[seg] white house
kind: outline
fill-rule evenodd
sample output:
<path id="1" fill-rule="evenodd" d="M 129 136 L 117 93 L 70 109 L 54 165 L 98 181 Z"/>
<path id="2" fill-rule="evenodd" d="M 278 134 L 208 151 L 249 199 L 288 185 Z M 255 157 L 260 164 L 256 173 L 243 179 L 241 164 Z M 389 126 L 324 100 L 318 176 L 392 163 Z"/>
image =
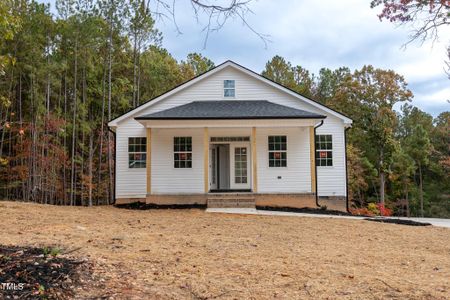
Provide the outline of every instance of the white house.
<path id="1" fill-rule="evenodd" d="M 344 115 L 278 84 L 232 61 L 228 61 L 211 70 L 147 102 L 109 122 L 110 129 L 115 132 L 116 144 L 116 162 L 115 199 L 118 204 L 138 201 L 160 205 L 187 205 L 196 204 L 212 206 L 252 206 L 289 207 L 296 208 L 326 206 L 330 209 L 345 210 L 347 200 L 346 151 L 345 131 L 352 125 L 352 120 Z"/>

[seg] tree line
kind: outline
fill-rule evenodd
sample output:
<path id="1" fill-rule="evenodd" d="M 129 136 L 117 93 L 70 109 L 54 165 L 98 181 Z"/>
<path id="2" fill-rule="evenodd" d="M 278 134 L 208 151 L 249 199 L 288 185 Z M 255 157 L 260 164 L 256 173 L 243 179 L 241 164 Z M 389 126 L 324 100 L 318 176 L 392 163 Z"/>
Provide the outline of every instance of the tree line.
<path id="1" fill-rule="evenodd" d="M 353 127 L 347 132 L 347 147 L 349 182 L 349 197 L 355 207 L 365 207 L 370 203 L 380 203 L 395 210 L 399 203 L 409 204 L 409 214 L 419 216 L 450 216 L 450 182 L 448 178 L 450 167 L 450 111 L 443 112 L 435 118 L 410 104 L 413 95 L 403 77 L 391 70 L 378 69 L 370 65 L 352 71 L 345 66 L 337 69 L 321 68 L 317 76 L 299 65 L 295 66 L 280 56 L 275 56 L 267 63 L 262 75 L 271 79 L 299 93 L 322 103 L 354 119 Z M 394 105 L 400 105 L 400 111 L 394 110 Z"/>
<path id="2" fill-rule="evenodd" d="M 114 139 L 106 124 L 109 120 L 187 80 L 213 66 L 211 61 L 196 53 L 189 54 L 185 61 L 177 62 L 161 45 L 162 34 L 156 29 L 149 9 L 144 1 L 117 1 L 56 0 L 57 16 L 51 14 L 49 5 L 42 4 L 29 0 L 9 0 L 0 2 L 0 72 L 0 198 L 19 199 L 44 203 L 67 205 L 91 205 L 111 203 L 113 199 L 114 173 Z"/>
<path id="3" fill-rule="evenodd" d="M 114 181 L 114 137 L 107 127 L 107 121 L 214 67 L 214 62 L 198 53 L 191 53 L 183 61 L 177 61 L 161 44 L 163 36 L 156 28 L 152 14 L 145 1 L 101 0 L 93 2 L 86 0 L 56 0 L 57 15 L 53 15 L 48 6 L 31 0 L 7 0 L 0 3 L 0 198 L 63 205 L 96 205 L 112 203 Z M 369 66 L 353 71 L 345 66 L 334 70 L 322 68 L 317 75 L 298 65 L 293 65 L 280 56 L 274 56 L 266 65 L 262 75 L 345 114 L 354 120 L 353 128 L 348 131 L 349 196 L 356 207 L 364 207 L 375 201 L 393 207 L 399 201 L 407 201 L 411 215 L 450 216 L 449 194 L 450 184 L 447 178 L 450 169 L 449 138 L 449 112 L 444 112 L 435 118 L 408 103 L 414 97 L 403 77 L 390 70 L 384 70 Z M 401 104 L 400 112 L 393 109 L 396 104 Z"/>

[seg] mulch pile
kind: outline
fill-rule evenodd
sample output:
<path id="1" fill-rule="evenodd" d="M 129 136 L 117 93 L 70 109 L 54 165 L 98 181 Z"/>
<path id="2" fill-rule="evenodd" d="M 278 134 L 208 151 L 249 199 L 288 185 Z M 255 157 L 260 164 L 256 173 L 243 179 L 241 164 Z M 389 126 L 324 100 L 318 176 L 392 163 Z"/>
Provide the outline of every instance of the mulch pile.
<path id="1" fill-rule="evenodd" d="M 428 226 L 432 225 L 432 224 L 425 222 L 419 222 L 411 220 L 395 219 L 374 218 L 373 218 L 365 218 L 364 220 L 377 222 L 386 223 L 397 224 L 401 225 L 418 226 Z"/>
<path id="2" fill-rule="evenodd" d="M 202 204 L 180 204 L 164 205 L 152 204 L 148 204 L 144 202 L 135 202 L 131 203 L 123 204 L 118 204 L 114 205 L 115 207 L 120 208 L 127 209 L 140 210 L 161 209 L 202 209 L 206 208 L 206 205 Z"/>
<path id="3" fill-rule="evenodd" d="M 0 245 L 0 292 L 5 299 L 69 299 L 74 296 L 73 289 L 79 286 L 80 280 L 80 276 L 82 272 L 89 272 L 89 264 L 85 261 L 80 261 L 61 255 L 57 251 L 45 250 L 41 248 L 9 246 Z"/>

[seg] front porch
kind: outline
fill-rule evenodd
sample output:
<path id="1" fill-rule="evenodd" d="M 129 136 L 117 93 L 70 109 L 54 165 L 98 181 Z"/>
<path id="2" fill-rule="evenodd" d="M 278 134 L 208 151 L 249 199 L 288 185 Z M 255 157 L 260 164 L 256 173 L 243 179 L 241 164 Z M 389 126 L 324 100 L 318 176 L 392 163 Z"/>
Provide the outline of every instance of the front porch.
<path id="1" fill-rule="evenodd" d="M 156 126 L 147 127 L 147 159 L 146 163 L 147 191 L 145 202 L 155 204 L 203 204 L 209 207 L 253 207 L 258 206 L 291 207 L 317 207 L 315 200 L 316 190 L 316 183 L 314 151 L 314 127 L 311 121 L 304 120 L 304 126 L 278 126 L 271 124 L 249 127 L 238 127 L 219 125 L 207 127 L 191 127 L 168 128 Z M 178 136 L 188 136 L 192 136 L 191 168 L 183 169 L 174 168 L 172 142 Z M 286 151 L 286 166 L 269 167 L 268 139 L 274 134 L 285 136 L 288 145 Z M 173 183 L 163 189 L 161 176 Z M 271 157 L 282 157 L 276 150 Z M 182 189 L 190 189 L 186 192 L 178 192 Z M 183 184 L 184 179 L 192 184 Z"/>
<path id="2" fill-rule="evenodd" d="M 156 204 L 204 204 L 210 206 L 265 206 L 316 207 L 316 175 L 314 139 L 316 126 L 323 120 L 324 116 L 275 104 L 267 101 L 200 101 L 135 118 L 146 129 L 146 202 Z"/>

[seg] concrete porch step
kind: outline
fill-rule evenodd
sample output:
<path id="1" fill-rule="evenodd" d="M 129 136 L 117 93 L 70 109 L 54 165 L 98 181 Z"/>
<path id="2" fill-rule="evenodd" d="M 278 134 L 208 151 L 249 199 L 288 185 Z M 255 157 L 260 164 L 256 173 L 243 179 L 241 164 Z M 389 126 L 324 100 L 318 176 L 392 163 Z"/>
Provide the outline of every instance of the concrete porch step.
<path id="1" fill-rule="evenodd" d="M 218 193 L 216 194 L 209 194 L 207 198 L 207 207 L 210 208 L 255 208 L 255 200 L 253 194 L 249 193 Z"/>

